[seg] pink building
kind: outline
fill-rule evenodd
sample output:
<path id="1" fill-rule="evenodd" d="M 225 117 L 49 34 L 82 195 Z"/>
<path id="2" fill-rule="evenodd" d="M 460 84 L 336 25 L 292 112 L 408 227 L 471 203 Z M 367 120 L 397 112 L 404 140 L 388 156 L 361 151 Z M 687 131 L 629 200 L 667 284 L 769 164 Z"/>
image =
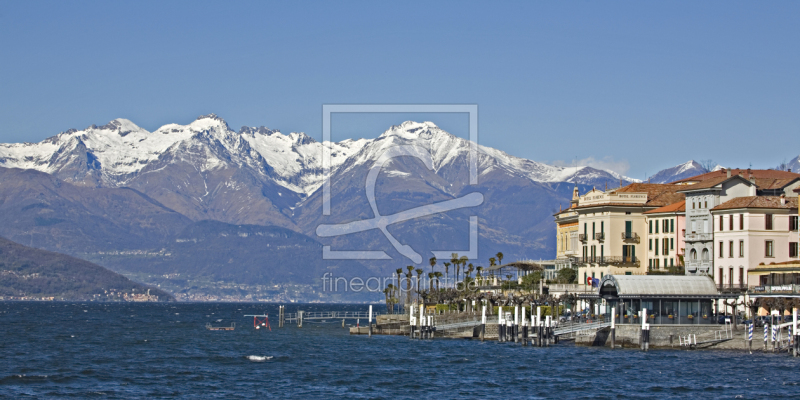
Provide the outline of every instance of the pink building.
<path id="1" fill-rule="evenodd" d="M 681 201 L 643 213 L 646 218 L 647 229 L 646 248 L 648 271 L 666 270 L 671 267 L 684 266 L 685 244 L 685 201 Z"/>
<path id="2" fill-rule="evenodd" d="M 747 196 L 731 199 L 711 209 L 714 226 L 714 253 L 715 280 L 721 288 L 746 288 L 748 284 L 747 279 L 747 271 L 761 264 L 767 264 L 798 260 L 798 197 L 770 196 Z M 751 287 L 759 282 L 750 282 Z"/>

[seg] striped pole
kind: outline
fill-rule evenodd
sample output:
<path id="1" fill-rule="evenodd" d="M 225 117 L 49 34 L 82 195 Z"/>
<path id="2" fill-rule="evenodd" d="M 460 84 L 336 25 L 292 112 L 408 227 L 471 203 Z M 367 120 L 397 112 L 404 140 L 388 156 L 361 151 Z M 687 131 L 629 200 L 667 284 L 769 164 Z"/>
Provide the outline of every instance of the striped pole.
<path id="1" fill-rule="evenodd" d="M 751 323 L 748 328 L 748 347 L 750 352 L 752 353 L 752 339 L 753 335 L 754 325 L 755 324 Z"/>
<path id="2" fill-rule="evenodd" d="M 774 324 L 772 327 L 772 338 L 771 336 L 772 341 L 773 351 L 775 351 L 777 345 L 776 342 L 777 332 L 777 328 Z"/>

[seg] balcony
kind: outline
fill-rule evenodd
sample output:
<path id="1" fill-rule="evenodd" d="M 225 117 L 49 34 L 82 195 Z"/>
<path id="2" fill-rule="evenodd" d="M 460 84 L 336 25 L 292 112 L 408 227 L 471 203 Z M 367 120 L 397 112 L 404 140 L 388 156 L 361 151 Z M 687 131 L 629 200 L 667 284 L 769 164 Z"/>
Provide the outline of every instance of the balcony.
<path id="1" fill-rule="evenodd" d="M 600 241 L 604 241 L 605 237 L 604 232 L 599 232 L 601 233 L 595 233 L 595 240 Z"/>
<path id="2" fill-rule="evenodd" d="M 706 272 L 710 272 L 712 268 L 712 260 L 685 260 L 686 270 L 691 273 L 695 273 L 704 269 Z"/>
<path id="3" fill-rule="evenodd" d="M 582 242 L 586 242 L 587 240 L 587 235 L 585 234 L 579 234 L 578 237 L 579 241 Z"/>
<path id="4" fill-rule="evenodd" d="M 639 267 L 639 259 L 634 256 L 604 256 L 602 257 L 583 257 L 578 260 L 580 264 L 591 264 L 610 265 L 622 267 Z"/>
<path id="5" fill-rule="evenodd" d="M 638 234 L 634 232 L 621 232 L 621 237 L 623 241 L 630 242 L 638 243 L 640 242 L 640 238 Z"/>
<path id="6" fill-rule="evenodd" d="M 707 241 L 712 241 L 713 239 L 713 234 L 711 233 L 695 233 L 694 232 L 686 234 L 685 240 L 686 242 Z"/>
<path id="7" fill-rule="evenodd" d="M 721 284 L 717 283 L 718 290 L 722 293 L 744 293 L 748 291 L 748 287 L 746 283 L 730 284 Z"/>

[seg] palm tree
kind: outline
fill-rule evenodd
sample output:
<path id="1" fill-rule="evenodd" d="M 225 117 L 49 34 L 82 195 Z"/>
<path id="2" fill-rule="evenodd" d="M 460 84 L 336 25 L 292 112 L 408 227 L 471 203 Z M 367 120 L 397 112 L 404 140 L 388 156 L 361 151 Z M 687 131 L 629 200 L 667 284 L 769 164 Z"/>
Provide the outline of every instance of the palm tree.
<path id="1" fill-rule="evenodd" d="M 436 286 L 437 292 L 439 289 L 439 279 L 442 275 L 442 273 L 437 271 L 434 274 L 436 278 L 436 282 L 437 282 Z"/>
<path id="2" fill-rule="evenodd" d="M 419 268 L 415 270 L 415 271 L 417 275 L 416 290 L 417 288 L 417 299 L 419 303 L 420 288 L 421 274 L 425 271 Z"/>
<path id="3" fill-rule="evenodd" d="M 467 256 L 463 256 L 459 258 L 459 262 L 461 266 L 461 268 L 465 268 L 468 261 L 468 257 Z M 458 278 L 457 276 L 456 281 Z"/>
<path id="4" fill-rule="evenodd" d="M 434 256 L 429 259 L 429 262 L 431 266 L 431 271 L 433 272 L 435 268 L 437 261 L 436 257 Z"/>
<path id="5" fill-rule="evenodd" d="M 397 283 L 396 288 L 398 291 L 398 296 L 399 296 L 401 288 L 401 275 L 403 271 L 402 268 L 398 268 L 396 269 L 397 279 Z"/>
<path id="6" fill-rule="evenodd" d="M 391 306 L 392 302 L 391 304 L 390 297 L 392 296 L 393 292 L 393 284 L 389 283 L 387 286 L 384 290 L 385 298 L 386 299 L 387 311 L 390 315 L 391 314 L 393 313 L 393 309 Z"/>
<path id="7" fill-rule="evenodd" d="M 483 281 L 483 277 L 481 273 L 483 269 L 483 267 L 482 266 L 478 266 L 477 268 L 476 266 L 477 272 L 477 276 L 475 276 L 480 278 L 480 281 Z"/>
<path id="8" fill-rule="evenodd" d="M 458 253 L 451 253 L 451 260 L 450 260 L 455 269 L 454 274 L 455 272 L 455 277 L 454 282 L 457 281 L 457 277 L 458 273 L 457 272 L 459 261 L 459 257 Z"/>
<path id="9" fill-rule="evenodd" d="M 429 291 L 433 292 L 433 279 L 435 274 L 432 272 L 430 273 L 428 273 L 429 283 Z"/>
<path id="10" fill-rule="evenodd" d="M 448 278 L 449 280 L 449 266 L 452 264 L 448 262 L 444 262 L 443 264 L 445 267 L 445 274 Z"/>
<path id="11" fill-rule="evenodd" d="M 407 295 L 407 304 L 411 304 L 411 287 L 412 283 L 411 280 L 413 276 L 414 267 L 410 265 L 408 267 L 407 265 L 408 272 L 406 273 L 407 283 L 406 281 Z"/>
<path id="12" fill-rule="evenodd" d="M 496 256 L 498 260 L 498 264 L 501 265 L 502 265 L 502 260 L 504 256 L 502 252 L 498 252 L 496 255 Z"/>

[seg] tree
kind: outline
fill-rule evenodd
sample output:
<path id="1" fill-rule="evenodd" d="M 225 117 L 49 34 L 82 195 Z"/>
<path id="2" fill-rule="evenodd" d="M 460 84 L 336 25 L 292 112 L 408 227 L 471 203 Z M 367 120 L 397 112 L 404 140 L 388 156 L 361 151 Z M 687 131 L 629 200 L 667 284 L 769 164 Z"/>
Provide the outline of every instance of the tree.
<path id="1" fill-rule="evenodd" d="M 434 273 L 434 274 L 436 278 L 436 289 L 438 292 L 439 288 L 439 279 L 442 275 L 442 273 L 438 271 Z"/>
<path id="2" fill-rule="evenodd" d="M 522 282 L 520 285 L 521 288 L 532 292 L 536 290 L 539 285 L 542 278 L 542 271 L 535 271 L 522 277 Z"/>
<path id="3" fill-rule="evenodd" d="M 397 279 L 397 283 L 396 288 L 398 292 L 398 296 L 399 298 L 401 287 L 401 275 L 403 271 L 402 268 L 397 268 L 396 271 Z"/>
<path id="4" fill-rule="evenodd" d="M 448 262 L 444 262 L 443 264 L 445 267 L 445 274 L 448 278 L 449 280 L 449 266 L 452 264 Z"/>
<path id="5" fill-rule="evenodd" d="M 406 296 L 406 300 L 407 298 L 406 304 L 410 304 L 411 302 L 411 289 L 414 267 L 409 265 L 408 267 L 407 265 L 408 272 L 404 275 L 406 275 L 406 289 L 407 291 Z"/>
<path id="6" fill-rule="evenodd" d="M 465 268 L 468 261 L 468 257 L 467 256 L 463 256 L 458 259 L 461 268 Z M 456 282 L 458 279 L 458 275 L 456 278 Z M 457 270 L 458 272 L 458 269 Z"/>
<path id="7" fill-rule="evenodd" d="M 483 268 L 482 266 L 478 266 L 476 267 L 477 273 L 476 277 L 479 278 L 480 281 L 484 281 L 483 280 L 482 272 Z"/>
<path id="8" fill-rule="evenodd" d="M 454 281 L 457 281 L 457 271 L 458 267 L 459 259 L 458 253 L 451 253 L 451 260 L 450 260 L 452 264 L 456 270 L 454 271 L 455 273 L 455 277 Z"/>
<path id="9" fill-rule="evenodd" d="M 431 266 L 431 272 L 433 272 L 435 268 L 437 261 L 436 257 L 431 257 L 429 260 L 429 262 Z"/>
<path id="10" fill-rule="evenodd" d="M 710 172 L 715 168 L 717 164 L 711 159 L 703 159 L 705 160 L 700 160 L 699 162 L 701 166 L 706 172 Z"/>
<path id="11" fill-rule="evenodd" d="M 577 278 L 577 272 L 572 268 L 561 268 L 557 274 L 559 283 L 568 284 L 575 282 Z"/>
<path id="12" fill-rule="evenodd" d="M 433 279 L 435 274 L 432 272 L 430 273 L 428 273 L 429 283 L 429 291 L 432 292 L 433 290 Z"/>
<path id="13" fill-rule="evenodd" d="M 423 269 L 419 269 L 419 268 L 415 270 L 415 271 L 417 275 L 416 289 L 417 293 L 417 299 L 419 303 L 420 286 L 421 276 L 421 275 L 424 271 Z"/>

